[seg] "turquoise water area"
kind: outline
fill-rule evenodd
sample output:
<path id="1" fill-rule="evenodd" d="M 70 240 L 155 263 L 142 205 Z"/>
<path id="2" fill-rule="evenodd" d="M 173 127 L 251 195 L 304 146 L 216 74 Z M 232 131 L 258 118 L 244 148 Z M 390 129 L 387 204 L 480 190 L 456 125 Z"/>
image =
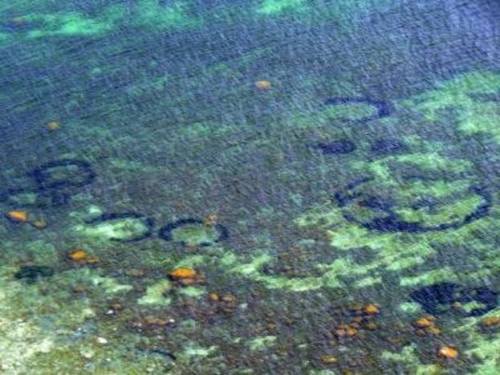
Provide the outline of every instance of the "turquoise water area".
<path id="1" fill-rule="evenodd" d="M 498 374 L 500 366 L 499 249 L 500 124 L 499 3 L 494 0 L 378 0 L 84 0 L 0 2 L 0 374 L 360 374 Z"/>

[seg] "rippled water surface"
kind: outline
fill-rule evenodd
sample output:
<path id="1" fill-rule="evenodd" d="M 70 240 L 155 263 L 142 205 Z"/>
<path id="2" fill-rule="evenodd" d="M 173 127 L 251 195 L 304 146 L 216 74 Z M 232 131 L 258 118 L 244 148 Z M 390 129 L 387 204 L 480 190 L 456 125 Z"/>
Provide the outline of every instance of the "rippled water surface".
<path id="1" fill-rule="evenodd" d="M 83 0 L 0 2 L 0 370 L 1 374 L 460 374 L 497 374 L 500 367 L 499 250 L 500 116 L 500 3 L 494 0 L 405 1 L 401 0 Z"/>

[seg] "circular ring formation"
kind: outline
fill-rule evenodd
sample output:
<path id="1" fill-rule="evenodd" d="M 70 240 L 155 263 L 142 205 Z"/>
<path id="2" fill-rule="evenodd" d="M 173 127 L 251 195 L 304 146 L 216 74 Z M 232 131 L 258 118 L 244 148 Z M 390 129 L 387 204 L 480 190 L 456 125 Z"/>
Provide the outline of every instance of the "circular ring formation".
<path id="1" fill-rule="evenodd" d="M 46 163 L 34 169 L 31 173 L 40 189 L 51 189 L 65 187 L 82 187 L 92 183 L 96 176 L 89 163 L 85 161 L 73 159 L 62 159 Z M 73 179 L 58 179 L 52 177 L 53 170 L 61 167 L 65 168 L 76 167 L 78 171 L 77 175 L 82 176 L 81 181 Z"/>
<path id="2" fill-rule="evenodd" d="M 173 241 L 173 230 L 181 227 L 187 225 L 203 225 L 203 221 L 198 219 L 190 218 L 185 219 L 181 219 L 166 225 L 159 230 L 159 237 L 166 241 Z M 224 240 L 228 238 L 229 234 L 227 228 L 220 224 L 216 224 L 213 226 L 217 233 L 217 237 L 213 242 L 219 242 Z M 213 243 L 205 242 L 201 242 L 198 246 L 209 246 Z M 181 241 L 182 244 L 187 244 L 183 241 Z"/>
<path id="3" fill-rule="evenodd" d="M 399 232 L 418 233 L 436 231 L 441 231 L 451 229 L 456 229 L 488 215 L 492 204 L 492 196 L 486 189 L 476 186 L 469 187 L 470 192 L 481 197 L 482 201 L 473 211 L 466 215 L 463 219 L 437 225 L 428 226 L 424 224 L 402 220 L 393 209 L 393 203 L 382 198 L 369 196 L 365 197 L 359 192 L 352 192 L 352 189 L 363 184 L 373 180 L 372 178 L 363 178 L 353 182 L 347 186 L 347 193 L 335 192 L 333 198 L 340 208 L 344 208 L 351 202 L 358 198 L 363 198 L 361 201 L 363 207 L 385 214 L 383 217 L 377 217 L 369 221 L 362 221 L 358 219 L 344 210 L 342 212 L 343 217 L 348 221 L 356 224 L 370 230 L 382 232 Z"/>
<path id="4" fill-rule="evenodd" d="M 37 186 L 33 189 L 23 188 L 8 188 L 0 193 L 0 202 L 5 202 L 18 206 L 43 208 L 64 206 L 69 203 L 72 195 L 76 194 L 76 189 L 92 183 L 96 177 L 95 173 L 88 162 L 75 159 L 62 159 L 49 162 L 41 165 L 28 174 L 34 178 Z M 56 168 L 72 168 L 73 166 L 76 170 L 72 176 L 69 175 L 64 178 L 54 178 L 53 174 Z M 34 201 L 19 202 L 16 198 L 23 194 L 33 194 L 35 197 Z"/>

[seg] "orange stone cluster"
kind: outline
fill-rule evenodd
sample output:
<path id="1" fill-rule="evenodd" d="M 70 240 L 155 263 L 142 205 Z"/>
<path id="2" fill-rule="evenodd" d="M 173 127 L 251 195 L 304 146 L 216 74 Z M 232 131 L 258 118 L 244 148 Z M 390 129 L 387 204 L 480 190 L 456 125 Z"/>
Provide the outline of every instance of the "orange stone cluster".
<path id="1" fill-rule="evenodd" d="M 23 210 L 12 210 L 5 213 L 5 217 L 12 222 L 17 223 L 25 224 L 29 224 L 36 228 L 41 230 L 47 227 L 47 223 L 44 219 L 40 218 L 32 218 L 30 212 Z"/>
<path id="2" fill-rule="evenodd" d="M 211 292 L 208 296 L 209 301 L 216 306 L 216 311 L 227 313 L 232 313 L 237 307 L 237 299 L 234 295 L 230 293 L 220 294 L 216 292 Z"/>
<path id="3" fill-rule="evenodd" d="M 452 346 L 445 346 L 447 345 L 439 347 L 438 355 L 440 358 L 447 359 L 455 359 L 459 356 L 459 352 L 456 347 Z"/>
<path id="4" fill-rule="evenodd" d="M 438 335 L 441 333 L 441 329 L 437 326 L 435 317 L 431 315 L 425 315 L 416 320 L 413 324 L 416 330 L 416 334 L 420 336 L 422 336 L 428 334 L 434 335 Z"/>
<path id="5" fill-rule="evenodd" d="M 356 305 L 351 309 L 354 314 L 349 323 L 342 323 L 336 326 L 334 333 L 337 338 L 341 338 L 352 337 L 357 336 L 360 330 L 365 330 L 372 331 L 378 328 L 377 324 L 373 321 L 376 316 L 380 313 L 380 308 L 377 304 L 370 303 L 363 306 L 361 305 Z"/>
<path id="6" fill-rule="evenodd" d="M 172 270 L 168 273 L 170 279 L 184 286 L 203 283 L 205 278 L 199 272 L 192 268 L 184 267 L 180 267 Z"/>
<path id="7" fill-rule="evenodd" d="M 68 259 L 75 263 L 80 264 L 94 264 L 98 263 L 98 258 L 94 256 L 88 254 L 85 250 L 77 248 L 70 251 L 67 255 Z"/>
<path id="8" fill-rule="evenodd" d="M 490 316 L 482 319 L 481 324 L 482 327 L 485 328 L 495 328 L 500 326 L 500 316 Z"/>

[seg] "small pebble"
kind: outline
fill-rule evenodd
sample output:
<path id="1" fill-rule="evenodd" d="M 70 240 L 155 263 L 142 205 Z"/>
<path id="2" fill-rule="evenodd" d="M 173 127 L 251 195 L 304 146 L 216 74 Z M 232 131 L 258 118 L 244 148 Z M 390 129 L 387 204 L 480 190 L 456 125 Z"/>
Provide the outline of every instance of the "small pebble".
<path id="1" fill-rule="evenodd" d="M 434 325 L 433 319 L 427 316 L 420 318 L 416 321 L 415 322 L 415 326 L 417 326 L 419 328 L 426 328 L 430 327 Z"/>
<path id="2" fill-rule="evenodd" d="M 208 295 L 209 300 L 213 302 L 216 302 L 220 300 L 220 298 L 219 294 L 218 294 L 214 292 L 213 292 Z"/>
<path id="3" fill-rule="evenodd" d="M 260 81 L 256 81 L 255 84 L 256 88 L 260 90 L 269 90 L 271 87 L 271 82 L 267 80 L 258 80 Z"/>
<path id="4" fill-rule="evenodd" d="M 96 342 L 97 340 L 97 343 L 104 345 L 108 343 L 108 340 L 102 337 L 97 337 Z"/>
<path id="5" fill-rule="evenodd" d="M 438 354 L 439 356 L 443 358 L 450 359 L 455 359 L 457 358 L 459 353 L 457 349 L 455 347 L 449 346 L 443 346 L 439 349 Z"/>
<path id="6" fill-rule="evenodd" d="M 320 358 L 321 362 L 325 364 L 333 364 L 338 362 L 337 358 L 333 355 L 322 355 Z"/>
<path id="7" fill-rule="evenodd" d="M 52 121 L 47 124 L 47 129 L 50 131 L 54 131 L 59 129 L 61 125 L 60 124 L 60 123 L 56 121 Z"/>
<path id="8" fill-rule="evenodd" d="M 181 267 L 173 270 L 169 272 L 169 275 L 172 279 L 177 280 L 188 279 L 192 279 L 198 276 L 198 274 L 195 269 L 185 267 Z"/>
<path id="9" fill-rule="evenodd" d="M 378 306 L 374 304 L 368 304 L 363 307 L 363 312 L 368 315 L 375 315 L 379 313 L 380 311 Z"/>
<path id="10" fill-rule="evenodd" d="M 37 229 L 41 230 L 46 228 L 47 226 L 47 222 L 45 220 L 41 219 L 38 219 L 31 222 L 31 225 Z"/>

